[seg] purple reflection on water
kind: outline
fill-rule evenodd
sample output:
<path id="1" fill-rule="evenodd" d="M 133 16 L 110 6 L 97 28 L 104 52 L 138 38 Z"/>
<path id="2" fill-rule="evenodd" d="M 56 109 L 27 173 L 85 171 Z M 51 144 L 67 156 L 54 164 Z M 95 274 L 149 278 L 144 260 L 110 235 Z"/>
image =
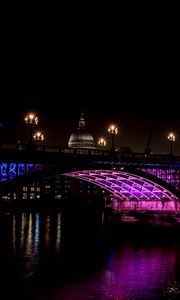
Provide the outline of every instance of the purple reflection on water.
<path id="1" fill-rule="evenodd" d="M 19 213 L 0 217 L 0 275 L 1 279 L 0 290 L 0 299 L 7 299 L 56 300 L 126 300 L 146 299 L 150 300 L 163 299 L 180 299 L 180 223 L 159 224 L 143 222 L 122 222 L 103 229 L 99 222 L 93 225 L 97 217 L 96 211 L 84 215 L 81 211 L 73 209 L 68 215 L 61 213 Z M 7 298 L 2 297 L 5 290 Z"/>
<path id="2" fill-rule="evenodd" d="M 158 245 L 156 246 L 151 246 L 135 245 L 128 242 L 109 252 L 108 262 L 100 272 L 96 272 L 74 280 L 70 283 L 58 287 L 58 285 L 53 289 L 53 293 L 51 295 L 51 300 L 89 300 L 93 299 L 106 300 L 112 300 L 149 299 L 149 300 L 167 297 L 166 299 L 177 299 L 172 297 L 180 296 L 180 287 L 175 280 L 176 256 L 176 252 L 175 248 L 164 248 Z M 50 299 L 49 296 L 44 299 Z"/>
<path id="3" fill-rule="evenodd" d="M 158 293 L 163 282 L 166 286 L 168 280 L 168 276 L 170 277 L 173 273 L 175 265 L 175 259 L 174 255 L 167 250 L 164 250 L 160 248 L 155 249 L 151 248 L 134 249 L 133 245 L 126 245 L 123 249 L 118 251 L 114 253 L 108 271 L 107 269 L 107 274 L 110 279 L 109 282 L 109 294 L 115 295 L 121 297 L 125 297 L 128 299 L 139 299 L 136 297 L 141 297 L 149 299 L 158 299 Z"/>

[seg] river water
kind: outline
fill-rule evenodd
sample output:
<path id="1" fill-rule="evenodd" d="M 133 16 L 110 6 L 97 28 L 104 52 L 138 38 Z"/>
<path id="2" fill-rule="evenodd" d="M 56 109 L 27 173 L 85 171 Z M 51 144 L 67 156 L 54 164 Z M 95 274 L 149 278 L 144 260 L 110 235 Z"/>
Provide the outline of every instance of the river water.
<path id="1" fill-rule="evenodd" d="M 20 300 L 24 299 L 43 300 L 109 300 L 142 299 L 180 299 L 180 224 L 171 222 L 150 222 L 146 221 L 111 223 L 104 218 L 104 214 L 94 209 L 77 209 L 48 212 L 19 211 L 0 214 L 0 299 L 8 299 Z"/>

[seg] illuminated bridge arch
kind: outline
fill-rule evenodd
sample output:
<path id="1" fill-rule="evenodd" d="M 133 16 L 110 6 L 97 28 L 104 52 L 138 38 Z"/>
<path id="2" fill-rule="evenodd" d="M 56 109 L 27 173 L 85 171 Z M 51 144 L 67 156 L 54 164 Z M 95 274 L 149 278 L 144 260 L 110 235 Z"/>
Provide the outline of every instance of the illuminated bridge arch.
<path id="1" fill-rule="evenodd" d="M 122 171 L 104 170 L 84 170 L 82 171 L 76 171 L 63 174 L 64 175 L 84 180 L 92 183 L 104 188 L 110 192 L 115 196 L 121 200 L 133 200 L 140 201 L 138 200 L 169 201 L 177 201 L 180 199 L 176 195 L 164 187 L 148 179 L 141 176 L 126 172 Z"/>

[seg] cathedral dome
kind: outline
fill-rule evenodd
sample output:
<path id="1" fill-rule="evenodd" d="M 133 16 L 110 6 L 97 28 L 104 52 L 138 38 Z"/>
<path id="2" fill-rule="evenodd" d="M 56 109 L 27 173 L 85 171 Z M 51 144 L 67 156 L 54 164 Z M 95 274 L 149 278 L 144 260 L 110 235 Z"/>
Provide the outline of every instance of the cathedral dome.
<path id="1" fill-rule="evenodd" d="M 90 133 L 86 131 L 85 126 L 85 122 L 83 112 L 81 112 L 81 114 L 79 122 L 79 126 L 77 132 L 72 133 L 70 136 L 68 143 L 68 147 L 75 148 L 93 149 L 95 148 L 95 143 L 93 137 Z"/>

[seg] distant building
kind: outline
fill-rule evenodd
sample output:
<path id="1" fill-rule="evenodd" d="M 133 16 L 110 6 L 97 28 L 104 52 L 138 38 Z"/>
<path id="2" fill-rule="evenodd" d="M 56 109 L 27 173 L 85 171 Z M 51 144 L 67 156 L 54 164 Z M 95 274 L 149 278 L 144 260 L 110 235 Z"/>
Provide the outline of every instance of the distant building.
<path id="1" fill-rule="evenodd" d="M 94 149 L 95 148 L 95 144 L 93 136 L 88 132 L 87 131 L 85 125 L 85 123 L 84 114 L 82 110 L 80 117 L 79 124 L 77 131 L 72 133 L 70 136 L 68 143 L 68 147 L 73 148 Z"/>

